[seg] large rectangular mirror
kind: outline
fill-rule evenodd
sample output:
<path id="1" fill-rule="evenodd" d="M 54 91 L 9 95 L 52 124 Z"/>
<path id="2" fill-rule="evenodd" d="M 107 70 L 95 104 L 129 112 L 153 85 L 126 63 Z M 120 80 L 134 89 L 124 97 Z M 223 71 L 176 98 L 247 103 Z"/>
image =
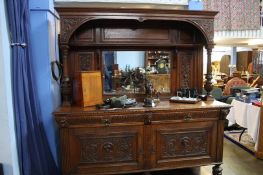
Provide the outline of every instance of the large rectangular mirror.
<path id="1" fill-rule="evenodd" d="M 104 94 L 116 94 L 139 93 L 145 93 L 145 83 L 151 83 L 154 89 L 162 93 L 170 93 L 170 79 L 171 51 L 103 51 L 102 53 L 104 81 Z"/>

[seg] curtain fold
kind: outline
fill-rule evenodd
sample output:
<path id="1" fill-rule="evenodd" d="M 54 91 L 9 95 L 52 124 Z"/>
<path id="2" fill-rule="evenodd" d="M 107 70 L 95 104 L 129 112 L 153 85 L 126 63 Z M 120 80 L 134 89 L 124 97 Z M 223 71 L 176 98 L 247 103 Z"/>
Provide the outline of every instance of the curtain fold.
<path id="1" fill-rule="evenodd" d="M 250 1 L 244 0 L 203 0 L 204 2 L 204 9 L 207 10 L 219 11 L 219 12 L 215 18 L 215 31 L 226 30 L 259 30 L 260 28 L 260 1 L 258 0 L 248 0 Z"/>
<path id="2" fill-rule="evenodd" d="M 7 11 L 8 15 L 9 26 L 11 41 L 13 44 L 11 52 L 12 58 L 11 56 L 12 85 L 15 121 L 16 132 L 18 153 L 20 172 L 21 175 L 59 175 L 60 173 L 56 165 L 50 149 L 41 119 L 41 116 L 37 94 L 34 84 L 34 77 L 32 73 L 31 62 L 31 50 L 29 32 L 30 26 L 29 22 L 30 18 L 29 13 L 29 4 L 28 0 L 6 0 Z M 26 47 L 22 46 L 24 42 L 27 46 Z"/>

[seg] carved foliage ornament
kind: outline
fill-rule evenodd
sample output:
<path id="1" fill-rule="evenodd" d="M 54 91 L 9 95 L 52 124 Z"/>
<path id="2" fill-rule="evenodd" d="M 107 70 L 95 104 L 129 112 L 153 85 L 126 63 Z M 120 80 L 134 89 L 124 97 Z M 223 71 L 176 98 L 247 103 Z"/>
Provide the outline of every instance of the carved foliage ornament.
<path id="1" fill-rule="evenodd" d="M 75 28 L 77 28 L 86 21 L 93 19 L 90 17 L 75 16 L 65 17 L 67 16 L 62 16 L 61 19 L 61 35 L 60 39 L 61 43 L 67 43 L 69 39 L 69 37 L 72 35 L 68 35 L 72 33 L 77 29 Z"/>
<path id="2" fill-rule="evenodd" d="M 133 143 L 136 143 L 136 137 L 134 136 L 117 136 L 113 137 L 104 137 L 100 138 L 82 137 L 80 138 L 81 146 L 81 162 L 86 163 L 104 163 L 115 162 L 132 161 L 134 160 L 135 154 L 133 150 Z"/>
<path id="3" fill-rule="evenodd" d="M 213 43 L 214 33 L 214 19 L 190 19 L 190 21 L 191 21 L 199 26 L 201 26 L 202 29 L 205 33 L 208 38 L 209 42 L 212 43 Z"/>
<path id="4" fill-rule="evenodd" d="M 80 71 L 88 71 L 92 70 L 92 63 L 93 55 L 91 54 L 80 54 L 79 57 L 80 61 L 79 59 L 80 63 Z"/>
<path id="5" fill-rule="evenodd" d="M 190 54 L 186 54 L 182 53 L 179 55 L 182 60 L 183 60 L 181 66 L 182 68 L 180 74 L 180 81 L 181 87 L 188 88 L 186 87 L 190 87 L 190 83 L 191 73 L 192 69 L 191 71 L 191 65 L 190 67 L 191 63 L 192 55 Z"/>
<path id="6" fill-rule="evenodd" d="M 65 128 L 69 127 L 69 124 L 66 118 L 62 118 L 62 119 L 57 120 L 57 122 L 61 128 Z"/>
<path id="7" fill-rule="evenodd" d="M 88 21 L 95 18 L 95 17 L 76 16 L 62 16 L 61 19 L 61 37 L 60 39 L 62 43 L 67 43 L 71 35 L 67 34 L 69 33 L 73 33 L 79 26 L 87 21 Z M 194 23 L 199 26 L 201 26 L 202 30 L 204 31 L 208 38 L 209 42 L 213 43 L 214 33 L 214 19 L 198 19 L 194 18 L 196 19 L 189 19 L 190 23 Z M 143 21 L 143 17 L 139 18 L 139 21 Z"/>
<path id="8" fill-rule="evenodd" d="M 173 134 L 161 134 L 162 140 L 162 144 L 161 156 L 163 159 L 175 157 L 180 156 L 202 155 L 204 155 L 208 153 L 208 141 L 207 143 L 208 137 L 208 133 L 207 131 L 204 131 L 200 132 L 180 132 Z"/>

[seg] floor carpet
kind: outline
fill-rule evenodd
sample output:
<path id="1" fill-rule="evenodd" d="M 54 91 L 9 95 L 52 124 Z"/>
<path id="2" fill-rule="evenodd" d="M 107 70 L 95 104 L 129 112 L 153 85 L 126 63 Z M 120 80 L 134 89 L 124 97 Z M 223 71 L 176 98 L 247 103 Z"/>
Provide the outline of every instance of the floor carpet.
<path id="1" fill-rule="evenodd" d="M 224 132 L 225 138 L 226 138 L 239 146 L 252 154 L 256 153 L 255 152 L 255 148 L 254 150 L 255 144 L 255 143 L 252 138 L 248 135 L 246 131 L 244 133 L 242 136 L 240 141 L 239 142 L 239 137 L 242 131 L 243 130 L 235 130 L 233 131 L 226 131 Z"/>

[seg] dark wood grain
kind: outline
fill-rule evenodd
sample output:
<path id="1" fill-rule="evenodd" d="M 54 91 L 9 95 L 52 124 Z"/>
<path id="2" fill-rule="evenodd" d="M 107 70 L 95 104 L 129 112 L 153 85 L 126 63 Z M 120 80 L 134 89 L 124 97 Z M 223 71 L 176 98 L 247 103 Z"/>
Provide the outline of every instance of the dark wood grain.
<path id="1" fill-rule="evenodd" d="M 62 171 L 64 175 L 76 174 L 115 174 L 137 172 L 148 172 L 158 170 L 171 169 L 222 163 L 223 137 L 223 118 L 222 111 L 228 110 L 230 106 L 216 101 L 200 102 L 193 104 L 171 103 L 166 99 L 176 94 L 177 89 L 184 87 L 195 88 L 201 93 L 203 85 L 203 47 L 207 48 L 208 52 L 207 75 L 206 87 L 207 91 L 211 90 L 211 52 L 214 44 L 213 40 L 214 30 L 213 26 L 214 18 L 217 12 L 162 9 L 80 8 L 62 8 L 56 8 L 60 16 L 61 24 L 60 44 L 62 61 L 64 67 L 62 88 L 63 106 L 55 111 L 54 115 L 59 127 L 61 148 Z M 147 108 L 139 101 L 145 97 L 141 95 L 136 96 L 138 103 L 135 107 L 124 109 L 97 110 L 94 106 L 83 108 L 76 105 L 75 92 L 72 96 L 72 83 L 81 71 L 90 71 L 99 70 L 103 73 L 102 52 L 106 50 L 140 50 L 145 51 L 160 50 L 168 52 L 171 58 L 170 67 L 170 93 L 161 95 L 161 101 L 155 108 Z M 214 173 L 220 173 L 221 169 L 217 165 Z M 97 93 L 95 89 L 90 93 Z M 104 94 L 104 98 L 109 97 Z"/>
<path id="2" fill-rule="evenodd" d="M 148 108 L 142 107 L 142 104 L 128 109 L 120 109 L 98 110 L 91 107 L 87 108 L 73 107 L 60 107 L 54 114 L 56 120 L 60 128 L 60 133 L 62 156 L 62 169 L 64 174 L 98 174 L 136 172 L 147 170 L 153 171 L 158 170 L 197 166 L 206 165 L 212 163 L 222 163 L 222 138 L 223 118 L 220 110 L 227 110 L 229 105 L 216 101 L 202 102 L 195 104 L 177 104 L 166 101 L 162 101 L 156 108 Z"/>
<path id="3" fill-rule="evenodd" d="M 171 94 L 175 94 L 176 90 L 182 87 L 187 86 L 197 88 L 200 93 L 202 88 L 203 66 L 202 51 L 204 45 L 208 50 L 207 82 L 205 87 L 209 93 L 211 89 L 211 63 L 210 58 L 211 51 L 214 44 L 213 39 L 214 32 L 213 25 L 214 17 L 217 12 L 176 10 L 154 9 L 129 9 L 107 8 L 56 8 L 59 13 L 61 21 L 60 47 L 63 64 L 63 77 L 62 96 L 63 104 L 68 105 L 75 102 L 72 96 L 70 84 L 74 81 L 75 73 L 81 70 L 102 70 L 102 56 L 101 52 L 104 50 L 164 50 L 172 52 L 171 65 L 171 75 L 170 90 Z"/>

